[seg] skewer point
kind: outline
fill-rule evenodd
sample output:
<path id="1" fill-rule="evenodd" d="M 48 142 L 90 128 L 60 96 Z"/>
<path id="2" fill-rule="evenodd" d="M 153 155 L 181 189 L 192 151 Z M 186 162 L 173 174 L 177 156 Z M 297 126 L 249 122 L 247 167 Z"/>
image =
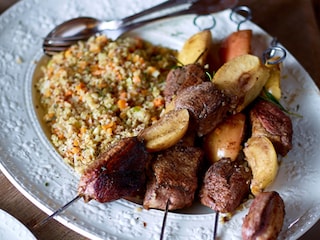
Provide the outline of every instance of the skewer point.
<path id="1" fill-rule="evenodd" d="M 31 228 L 36 229 L 42 226 L 48 222 L 48 221 L 54 217 L 59 214 L 66 209 L 72 204 L 76 201 L 82 197 L 79 195 L 76 196 L 76 197 L 63 206 L 61 207 L 50 215 L 44 219 L 40 222 L 36 224 Z"/>

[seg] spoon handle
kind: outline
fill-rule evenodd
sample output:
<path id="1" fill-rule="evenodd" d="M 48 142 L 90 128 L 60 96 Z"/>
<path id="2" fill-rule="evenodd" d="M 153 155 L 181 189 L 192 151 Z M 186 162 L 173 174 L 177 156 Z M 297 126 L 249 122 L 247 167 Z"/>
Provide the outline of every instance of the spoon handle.
<path id="1" fill-rule="evenodd" d="M 73 44 L 80 40 L 85 40 L 93 35 L 98 33 L 102 33 L 108 36 L 108 38 L 115 39 L 120 37 L 127 32 L 152 22 L 167 18 L 174 17 L 186 14 L 190 14 L 205 15 L 220 11 L 225 9 L 234 7 L 238 2 L 238 0 L 169 0 L 160 5 L 162 9 L 168 6 L 177 6 L 183 3 L 189 3 L 189 6 L 182 9 L 171 9 L 171 12 L 165 14 L 163 13 L 157 16 L 151 16 L 145 19 L 141 19 L 138 21 L 132 21 L 132 19 L 138 19 L 135 15 L 125 18 L 128 22 L 124 24 L 121 19 L 114 24 L 114 21 L 107 21 L 103 22 L 96 28 L 94 34 L 92 31 L 87 33 L 76 34 L 72 36 L 56 36 L 51 33 L 49 33 L 47 37 L 45 37 L 43 44 L 43 48 L 44 52 L 48 55 L 52 55 L 57 52 L 63 51 Z M 153 12 L 155 9 L 159 9 L 159 5 L 158 5 L 148 10 L 145 10 L 141 13 L 137 13 L 136 15 L 141 17 L 147 13 Z M 130 23 L 128 19 L 131 19 Z"/>
<path id="2" fill-rule="evenodd" d="M 190 14 L 205 15 L 210 14 L 229 8 L 233 8 L 238 2 L 238 0 L 214 0 L 216 1 L 208 0 L 195 0 L 191 5 L 184 9 L 173 11 L 172 12 L 167 14 L 149 18 L 147 19 L 140 20 L 136 22 L 132 22 L 117 29 L 116 35 L 113 36 L 113 38 L 117 38 L 119 37 L 124 33 L 152 22 L 160 20 L 167 18 L 180 16 L 183 15 Z M 109 34 L 113 32 L 111 31 L 110 30 Z M 103 30 L 100 32 L 104 32 Z"/>
<path id="3" fill-rule="evenodd" d="M 171 8 L 186 4 L 191 4 L 198 1 L 199 0 L 169 0 L 150 8 L 148 8 L 142 11 L 127 17 L 123 18 L 119 23 L 119 24 L 126 25 L 133 21 L 138 19 L 142 17 L 150 14 L 155 13 L 162 10 Z"/>

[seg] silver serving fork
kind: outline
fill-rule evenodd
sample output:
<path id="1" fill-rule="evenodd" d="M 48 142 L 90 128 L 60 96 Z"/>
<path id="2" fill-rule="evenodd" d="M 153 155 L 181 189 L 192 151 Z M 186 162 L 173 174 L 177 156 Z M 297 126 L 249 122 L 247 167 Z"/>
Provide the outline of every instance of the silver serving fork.
<path id="1" fill-rule="evenodd" d="M 48 55 L 52 55 L 57 52 L 63 51 L 80 40 L 85 40 L 98 33 L 106 34 L 109 38 L 114 39 L 121 37 L 124 33 L 152 22 L 166 18 L 173 17 L 181 15 L 190 14 L 207 15 L 227 8 L 231 8 L 237 4 L 238 0 L 178 0 L 174 1 L 167 1 L 150 9 L 145 10 L 139 13 L 121 20 L 117 20 L 115 24 L 104 23 L 87 31 L 89 29 L 86 29 L 74 35 L 65 36 L 55 29 L 48 34 L 43 43 L 43 50 Z M 140 19 L 140 18 L 156 11 L 165 9 L 171 7 L 181 6 L 186 5 L 188 6 L 182 9 L 172 9 L 171 13 L 167 14 L 162 13 L 162 14 L 145 19 Z M 95 24 L 97 20 L 89 17 L 84 17 L 81 21 L 85 21 L 88 26 Z M 71 20 L 62 24 L 69 24 Z M 135 19 L 139 19 L 141 20 L 134 21 Z"/>

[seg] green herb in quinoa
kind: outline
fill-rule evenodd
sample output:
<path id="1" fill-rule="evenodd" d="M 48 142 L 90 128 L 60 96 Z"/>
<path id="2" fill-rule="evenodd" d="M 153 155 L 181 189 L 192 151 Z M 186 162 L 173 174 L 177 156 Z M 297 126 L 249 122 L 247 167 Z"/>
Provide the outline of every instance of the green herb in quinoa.
<path id="1" fill-rule="evenodd" d="M 45 110 L 44 118 L 51 131 L 51 141 L 66 162 L 80 173 L 103 151 L 113 142 L 119 138 L 137 135 L 140 130 L 150 125 L 159 118 L 164 109 L 164 99 L 163 95 L 164 83 L 167 74 L 171 68 L 176 65 L 172 56 L 176 56 L 176 51 L 160 46 L 155 46 L 150 43 L 138 38 L 126 38 L 113 41 L 102 35 L 93 37 L 85 42 L 80 42 L 66 51 L 53 56 L 48 65 L 43 67 L 43 76 L 37 83 L 37 87 L 40 93 L 40 100 Z"/>

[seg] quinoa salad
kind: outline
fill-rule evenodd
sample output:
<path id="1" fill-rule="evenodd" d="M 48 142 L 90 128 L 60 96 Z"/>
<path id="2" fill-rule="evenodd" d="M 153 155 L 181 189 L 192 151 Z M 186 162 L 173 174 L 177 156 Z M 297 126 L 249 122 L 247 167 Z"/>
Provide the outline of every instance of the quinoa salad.
<path id="1" fill-rule="evenodd" d="M 41 105 L 44 110 L 44 120 L 50 130 L 51 141 L 63 159 L 79 173 L 83 172 L 87 165 L 94 161 L 99 154 L 107 149 L 109 145 L 118 139 L 137 135 L 141 130 L 150 125 L 158 119 L 164 111 L 164 100 L 163 91 L 166 77 L 168 73 L 176 64 L 175 58 L 177 51 L 161 46 L 157 46 L 138 38 L 124 38 L 113 41 L 102 35 L 91 37 L 87 42 L 80 42 L 67 50 L 53 56 L 47 65 L 42 67 L 43 75 L 35 84 L 39 95 Z"/>

